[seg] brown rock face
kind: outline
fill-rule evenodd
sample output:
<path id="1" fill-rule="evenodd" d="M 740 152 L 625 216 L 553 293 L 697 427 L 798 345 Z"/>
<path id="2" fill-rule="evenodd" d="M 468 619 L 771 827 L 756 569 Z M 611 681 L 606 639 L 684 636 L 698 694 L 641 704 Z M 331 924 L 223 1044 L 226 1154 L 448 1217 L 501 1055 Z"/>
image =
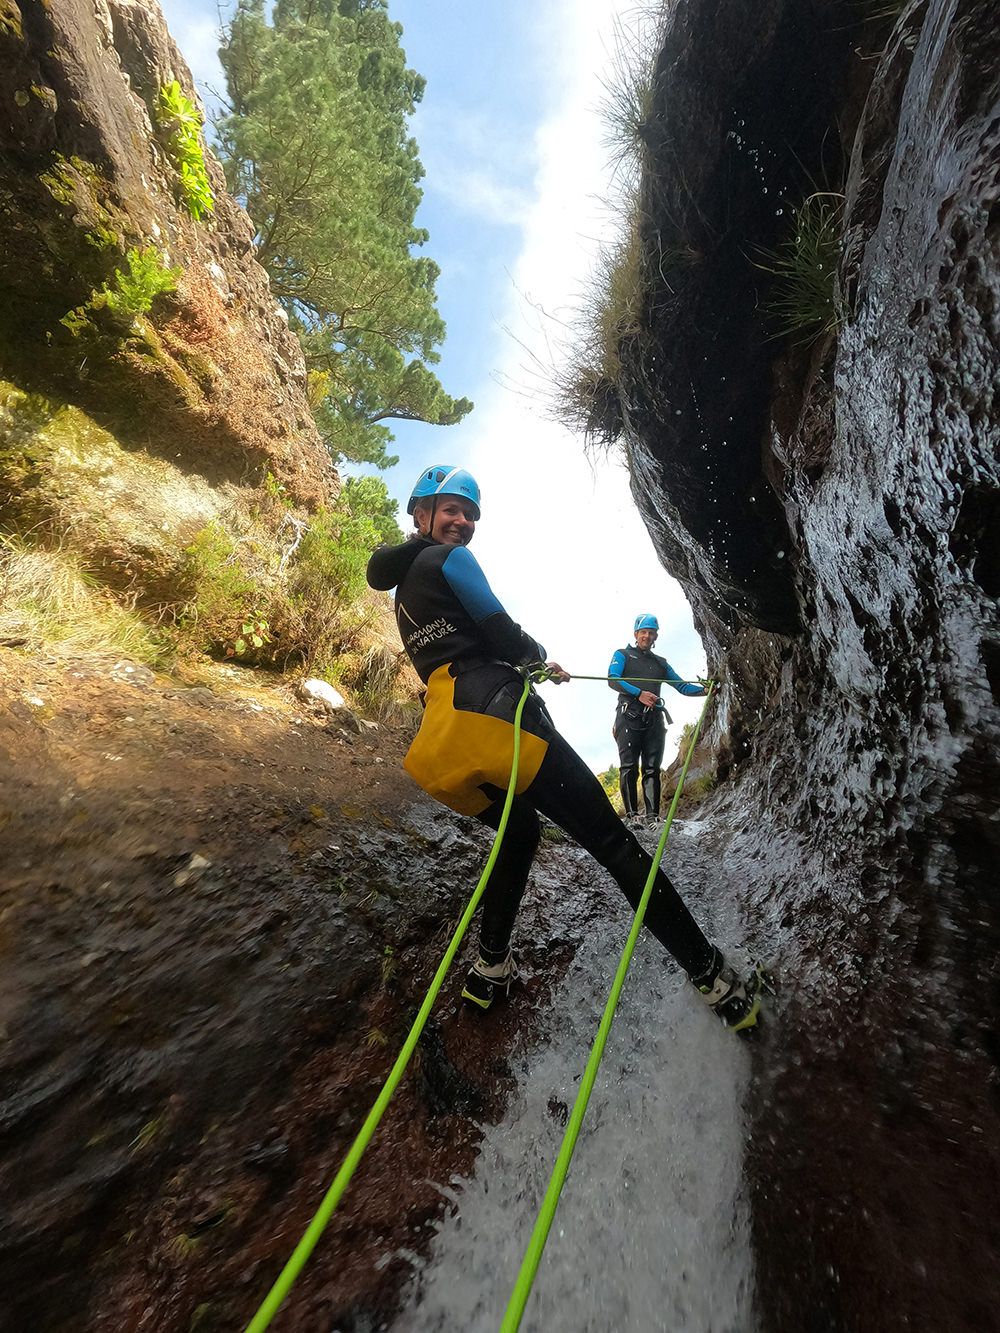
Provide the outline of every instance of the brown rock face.
<path id="1" fill-rule="evenodd" d="M 174 80 L 194 100 L 192 79 L 155 3 L 3 0 L 0 9 L 0 62 L 6 74 L 0 92 L 0 348 L 4 375 L 22 388 L 79 405 L 128 447 L 147 449 L 214 482 L 257 483 L 268 469 L 285 487 L 290 497 L 310 506 L 322 503 L 336 487 L 336 476 L 313 425 L 304 390 L 304 367 L 299 348 L 254 259 L 250 220 L 226 192 L 221 168 L 208 151 L 205 160 L 215 199 L 215 212 L 195 222 L 180 199 L 178 172 L 155 112 L 160 90 Z M 181 270 L 176 290 L 156 297 L 148 317 L 117 325 L 98 309 L 74 333 L 59 321 L 126 270 L 129 251 L 148 251 L 166 266 Z"/>
<path id="2" fill-rule="evenodd" d="M 862 114 L 850 118 L 851 74 L 826 133 L 856 133 L 846 176 L 840 285 L 844 314 L 836 338 L 781 354 L 745 301 L 753 275 L 736 273 L 727 305 L 717 278 L 736 264 L 735 244 L 690 267 L 672 312 L 685 331 L 674 348 L 665 329 L 655 363 L 635 363 L 623 389 L 635 490 L 666 562 L 685 584 L 724 686 L 715 722 L 727 783 L 700 814 L 727 840 L 726 871 L 743 881 L 758 952 L 774 962 L 782 986 L 758 1060 L 752 1147 L 760 1320 L 767 1330 L 969 1329 L 991 1324 L 998 1306 L 996 1196 L 1000 1185 L 998 820 L 1000 716 L 1000 469 L 997 385 L 1000 366 L 1000 22 L 987 0 L 932 1 L 903 7 L 894 27 L 850 36 L 868 54 L 873 80 Z M 673 82 L 651 198 L 674 199 L 682 218 L 716 220 L 717 182 L 701 143 L 731 123 L 765 163 L 780 159 L 815 108 L 800 103 L 802 64 L 776 34 L 815 21 L 822 6 L 773 6 L 765 41 L 743 5 L 679 4 L 660 68 L 685 70 L 716 40 L 729 81 L 707 74 L 685 112 L 682 80 Z M 760 191 L 752 176 L 729 184 L 728 215 L 746 222 L 743 249 L 773 242 L 756 225 Z M 763 52 L 793 63 L 755 82 Z M 723 402 L 706 411 L 706 388 L 714 378 Z M 764 507 L 757 481 L 766 474 L 772 494 Z M 841 41 L 830 24 L 831 70 Z M 817 106 L 830 89 L 818 75 Z M 743 43 L 743 63 L 725 44 Z"/>

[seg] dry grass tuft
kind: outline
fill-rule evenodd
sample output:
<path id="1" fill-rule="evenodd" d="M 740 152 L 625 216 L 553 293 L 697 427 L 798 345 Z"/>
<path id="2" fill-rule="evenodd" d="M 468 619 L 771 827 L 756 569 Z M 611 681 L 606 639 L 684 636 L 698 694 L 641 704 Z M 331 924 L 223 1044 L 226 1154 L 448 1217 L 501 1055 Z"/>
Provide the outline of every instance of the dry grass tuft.
<path id="1" fill-rule="evenodd" d="M 587 290 L 570 324 L 569 348 L 553 372 L 552 415 L 573 432 L 582 434 L 589 443 L 608 447 L 619 440 L 623 424 L 618 385 L 622 366 L 622 350 L 632 340 L 641 336 L 646 316 L 645 304 L 648 287 L 641 233 L 640 186 L 657 130 L 653 118 L 657 74 L 656 63 L 663 41 L 667 9 L 661 0 L 648 0 L 615 25 L 611 75 L 606 82 L 602 110 L 613 175 L 620 197 L 611 210 L 624 219 L 618 237 L 601 249 Z"/>
<path id="2" fill-rule="evenodd" d="M 622 425 L 618 381 L 621 370 L 621 353 L 626 341 L 642 335 L 645 287 L 637 207 L 632 207 L 620 238 L 601 252 L 590 288 L 573 322 L 573 350 L 565 362 L 554 371 L 553 415 L 567 427 L 583 435 L 590 442 L 609 447 L 620 437 Z"/>
<path id="3" fill-rule="evenodd" d="M 108 591 L 96 585 L 72 554 L 64 549 L 35 547 L 17 536 L 0 536 L 0 640 L 24 640 L 28 646 L 57 645 L 65 650 L 120 655 L 151 665 L 161 665 L 168 651 L 164 637 L 134 613 L 124 608 Z"/>

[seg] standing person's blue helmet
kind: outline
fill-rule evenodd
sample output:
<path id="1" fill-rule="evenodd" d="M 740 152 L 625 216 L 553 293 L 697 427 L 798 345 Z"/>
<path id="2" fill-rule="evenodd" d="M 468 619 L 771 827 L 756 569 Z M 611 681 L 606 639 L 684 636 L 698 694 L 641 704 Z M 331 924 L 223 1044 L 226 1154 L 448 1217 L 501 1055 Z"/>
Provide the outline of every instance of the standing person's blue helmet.
<path id="1" fill-rule="evenodd" d="M 415 484 L 407 505 L 407 515 L 413 515 L 417 502 L 422 499 L 433 499 L 442 495 L 455 495 L 469 501 L 474 508 L 476 522 L 480 517 L 480 489 L 474 477 L 467 470 L 447 465 L 434 465 L 424 470 Z"/>
<path id="2" fill-rule="evenodd" d="M 651 630 L 656 632 L 660 631 L 657 616 L 650 614 L 643 614 L 638 616 L 635 620 L 633 634 L 641 630 Z"/>

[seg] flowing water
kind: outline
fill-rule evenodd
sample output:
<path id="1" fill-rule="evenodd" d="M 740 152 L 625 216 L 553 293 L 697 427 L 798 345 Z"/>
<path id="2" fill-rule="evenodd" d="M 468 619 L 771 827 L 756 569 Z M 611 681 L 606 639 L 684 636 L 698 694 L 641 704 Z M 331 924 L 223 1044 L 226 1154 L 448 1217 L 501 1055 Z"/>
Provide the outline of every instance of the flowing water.
<path id="1" fill-rule="evenodd" d="M 741 1106 L 749 1076 L 749 1052 L 709 1015 L 652 938 L 644 934 L 636 952 L 522 1327 L 556 1333 L 668 1329 L 678 1333 L 745 1333 L 752 1328 L 753 1275 L 742 1173 L 744 1126 Z M 514 1060 L 520 1084 L 501 1124 L 486 1126 L 473 1180 L 451 1182 L 442 1192 L 452 1202 L 392 1329 L 415 1333 L 484 1333 L 498 1328 L 561 1141 L 566 1110 L 571 1107 L 630 922 L 628 908 L 608 889 L 606 912 L 581 944 L 529 1048 Z M 685 880 L 684 891 L 700 919 L 711 921 L 713 910 Z M 713 925 L 724 946 L 735 923 L 715 920 Z M 674 839 L 681 854 L 687 842 L 679 825 Z"/>

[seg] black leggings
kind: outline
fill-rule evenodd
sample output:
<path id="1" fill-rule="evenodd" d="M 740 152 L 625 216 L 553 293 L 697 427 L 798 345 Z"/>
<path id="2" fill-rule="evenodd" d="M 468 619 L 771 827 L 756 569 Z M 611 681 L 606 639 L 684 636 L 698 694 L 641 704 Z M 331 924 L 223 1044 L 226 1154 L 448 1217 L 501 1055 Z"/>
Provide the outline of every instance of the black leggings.
<path id="1" fill-rule="evenodd" d="M 632 721 L 625 714 L 617 719 L 614 733 L 620 756 L 620 788 L 625 814 L 632 815 L 637 814 L 637 778 L 641 762 L 643 800 L 646 814 L 655 817 L 659 812 L 661 792 L 660 770 L 664 753 L 666 729 L 662 716 L 652 716 L 643 724 Z"/>
<path id="2" fill-rule="evenodd" d="M 598 779 L 558 732 L 553 734 L 539 771 L 527 791 L 513 799 L 508 825 L 485 895 L 480 936 L 481 953 L 488 962 L 500 962 L 505 956 L 540 834 L 537 810 L 560 826 L 586 850 L 613 876 L 634 909 L 638 904 L 653 860 L 615 813 Z M 713 949 L 662 869 L 656 875 L 644 923 L 687 973 L 699 977 L 712 965 Z M 477 818 L 495 830 L 499 825 L 504 802 L 500 797 Z"/>

